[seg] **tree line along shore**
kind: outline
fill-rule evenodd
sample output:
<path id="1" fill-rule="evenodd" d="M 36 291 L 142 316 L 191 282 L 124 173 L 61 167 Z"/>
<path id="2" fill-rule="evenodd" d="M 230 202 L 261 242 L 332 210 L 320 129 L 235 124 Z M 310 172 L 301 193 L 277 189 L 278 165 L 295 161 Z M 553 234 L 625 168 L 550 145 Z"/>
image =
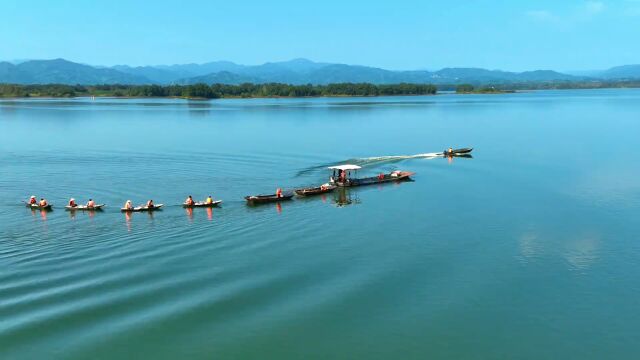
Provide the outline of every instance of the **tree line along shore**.
<path id="1" fill-rule="evenodd" d="M 260 84 L 247 83 L 236 85 L 219 84 L 167 85 L 74 85 L 52 84 L 33 85 L 13 84 L 0 84 L 0 98 L 52 97 L 57 98 L 88 97 L 129 97 L 133 98 L 150 97 L 162 97 L 196 99 L 237 98 L 300 97 L 329 97 L 427 95 L 434 95 L 440 90 L 455 91 L 462 94 L 496 94 L 509 93 L 521 90 L 580 89 L 617 88 L 640 88 L 640 80 L 631 80 L 627 81 L 614 81 L 520 83 L 485 85 L 462 84 L 454 85 L 441 85 L 404 83 L 396 84 L 340 83 L 322 85 L 294 85 L 278 83 Z"/>
<path id="2" fill-rule="evenodd" d="M 342 96 L 382 96 L 405 95 L 434 95 L 437 91 L 436 86 L 428 84 L 404 84 L 378 85 L 366 83 L 343 83 L 323 85 L 292 85 L 275 83 L 267 84 L 253 84 L 247 83 L 238 85 L 215 84 L 173 85 L 164 86 L 156 85 L 95 85 L 91 86 L 75 85 L 58 85 L 54 84 L 42 85 L 30 85 L 0 84 L 0 97 L 78 97 L 82 96 L 111 97 L 160 97 L 212 99 L 219 98 L 248 98 L 271 97 L 319 97 Z"/>

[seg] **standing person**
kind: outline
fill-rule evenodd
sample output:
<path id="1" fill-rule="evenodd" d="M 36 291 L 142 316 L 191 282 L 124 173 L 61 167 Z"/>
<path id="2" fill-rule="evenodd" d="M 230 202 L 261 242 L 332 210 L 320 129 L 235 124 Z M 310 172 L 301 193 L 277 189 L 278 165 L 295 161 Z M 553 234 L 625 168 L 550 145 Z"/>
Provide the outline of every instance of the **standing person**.
<path id="1" fill-rule="evenodd" d="M 28 204 L 31 205 L 36 205 L 37 203 L 36 196 L 31 196 L 29 201 Z"/>
<path id="2" fill-rule="evenodd" d="M 277 188 L 276 193 L 276 197 L 279 198 L 283 196 L 282 194 L 282 190 L 281 188 Z"/>
<path id="3" fill-rule="evenodd" d="M 347 171 L 345 170 L 341 170 L 339 177 L 340 177 L 340 181 L 344 183 L 345 181 L 346 183 Z"/>
<path id="4" fill-rule="evenodd" d="M 191 206 L 195 204 L 195 202 L 190 194 L 186 200 L 185 200 L 184 204 L 187 205 Z"/>
<path id="5" fill-rule="evenodd" d="M 71 198 L 69 201 L 68 206 L 73 208 L 77 207 L 77 203 L 76 203 L 74 198 Z"/>
<path id="6" fill-rule="evenodd" d="M 87 208 L 91 208 L 95 207 L 95 202 L 91 199 L 90 198 L 86 205 Z"/>

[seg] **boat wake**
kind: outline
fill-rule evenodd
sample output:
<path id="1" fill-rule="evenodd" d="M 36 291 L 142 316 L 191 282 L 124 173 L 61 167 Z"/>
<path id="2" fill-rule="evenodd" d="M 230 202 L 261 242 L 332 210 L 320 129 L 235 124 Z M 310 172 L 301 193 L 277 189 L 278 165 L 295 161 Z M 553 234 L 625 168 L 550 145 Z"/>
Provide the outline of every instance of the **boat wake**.
<path id="1" fill-rule="evenodd" d="M 445 155 L 441 152 L 437 153 L 426 153 L 411 155 L 394 155 L 373 157 L 357 158 L 353 158 L 335 162 L 328 164 L 324 164 L 315 166 L 301 170 L 295 175 L 298 177 L 313 173 L 321 169 L 323 170 L 331 166 L 341 164 L 353 164 L 363 167 L 369 167 L 387 164 L 391 164 L 411 159 L 429 159 L 440 158 Z"/>

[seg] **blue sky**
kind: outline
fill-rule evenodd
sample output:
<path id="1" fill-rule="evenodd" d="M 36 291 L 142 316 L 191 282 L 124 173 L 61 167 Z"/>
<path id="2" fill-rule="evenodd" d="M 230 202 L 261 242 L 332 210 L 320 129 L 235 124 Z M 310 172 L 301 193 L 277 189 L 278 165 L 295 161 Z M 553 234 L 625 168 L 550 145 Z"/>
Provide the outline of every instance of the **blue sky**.
<path id="1" fill-rule="evenodd" d="M 129 64 L 134 65 L 186 63 L 225 60 L 246 64 L 256 64 L 302 57 L 320 61 L 378 66 L 390 69 L 436 69 L 455 66 L 469 66 L 519 71 L 532 69 L 587 70 L 640 62 L 640 0 L 596 1 L 545 0 L 537 1 L 346 1 L 325 0 L 321 1 L 132 1 L 0 0 L 0 60 L 61 58 L 97 65 Z"/>

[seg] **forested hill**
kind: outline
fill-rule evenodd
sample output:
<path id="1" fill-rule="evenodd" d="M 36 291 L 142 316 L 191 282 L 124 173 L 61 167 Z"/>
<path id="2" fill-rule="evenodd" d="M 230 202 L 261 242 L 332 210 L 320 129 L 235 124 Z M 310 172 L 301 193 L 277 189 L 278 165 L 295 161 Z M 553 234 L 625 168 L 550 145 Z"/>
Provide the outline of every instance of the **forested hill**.
<path id="1" fill-rule="evenodd" d="M 290 61 L 266 63 L 261 65 L 246 66 L 226 61 L 220 61 L 201 64 L 165 65 L 134 67 L 123 65 L 108 67 L 102 67 L 76 63 L 62 59 L 52 60 L 33 60 L 16 63 L 0 62 L 0 83 L 22 84 L 27 85 L 38 84 L 93 85 L 107 84 L 142 85 L 165 85 L 222 84 L 237 85 L 245 83 L 261 84 L 276 83 L 299 85 L 326 85 L 336 83 L 365 83 L 378 85 L 407 83 L 455 86 L 461 84 L 508 86 L 519 84 L 527 84 L 533 88 L 539 87 L 543 84 L 605 82 L 636 81 L 640 79 L 640 65 L 626 65 L 580 75 L 572 75 L 550 70 L 541 70 L 514 72 L 476 68 L 446 68 L 435 71 L 420 70 L 408 71 L 394 71 L 373 67 L 315 62 L 304 59 L 295 59 Z"/>

